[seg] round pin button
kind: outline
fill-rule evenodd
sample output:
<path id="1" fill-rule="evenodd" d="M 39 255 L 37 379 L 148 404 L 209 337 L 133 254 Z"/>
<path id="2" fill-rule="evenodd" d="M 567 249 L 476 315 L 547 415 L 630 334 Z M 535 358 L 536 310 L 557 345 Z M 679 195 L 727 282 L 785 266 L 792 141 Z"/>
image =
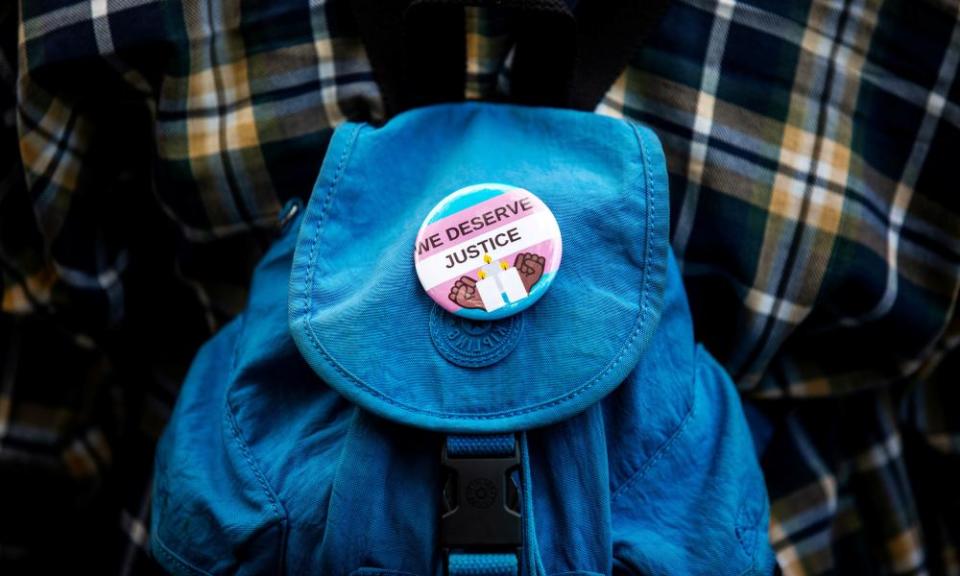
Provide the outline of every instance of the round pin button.
<path id="1" fill-rule="evenodd" d="M 453 314 L 474 320 L 493 320 L 508 317 L 530 307 L 542 296 L 553 280 L 561 261 L 562 241 L 558 223 L 546 204 L 530 191 L 518 187 L 501 184 L 485 183 L 462 188 L 445 197 L 426 217 L 418 232 L 414 252 L 415 266 L 421 285 L 437 304 Z"/>

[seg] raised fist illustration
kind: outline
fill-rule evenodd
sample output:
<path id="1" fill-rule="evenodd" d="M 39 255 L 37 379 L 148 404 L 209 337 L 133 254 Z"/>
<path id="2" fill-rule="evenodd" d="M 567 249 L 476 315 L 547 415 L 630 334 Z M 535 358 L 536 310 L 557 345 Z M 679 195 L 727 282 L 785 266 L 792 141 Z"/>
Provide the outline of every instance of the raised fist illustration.
<path id="1" fill-rule="evenodd" d="M 451 288 L 449 296 L 450 300 L 463 308 L 470 308 L 483 309 L 484 306 L 479 293 L 476 288 L 476 281 L 467 276 L 461 276 Z"/>
<path id="2" fill-rule="evenodd" d="M 545 257 L 531 253 L 519 253 L 515 259 L 514 266 L 518 271 L 525 289 L 529 294 L 531 287 L 543 276 L 545 265 Z"/>

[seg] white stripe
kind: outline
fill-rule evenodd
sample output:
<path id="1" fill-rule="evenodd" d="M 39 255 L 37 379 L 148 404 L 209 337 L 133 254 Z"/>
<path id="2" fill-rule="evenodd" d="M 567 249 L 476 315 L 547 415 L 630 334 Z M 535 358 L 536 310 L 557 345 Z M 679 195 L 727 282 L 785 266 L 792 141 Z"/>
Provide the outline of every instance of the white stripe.
<path id="1" fill-rule="evenodd" d="M 708 143 L 713 124 L 715 97 L 719 82 L 720 69 L 726 45 L 729 28 L 736 5 L 735 0 L 721 0 L 715 8 L 713 25 L 710 33 L 702 75 L 693 127 L 694 131 L 687 168 L 687 184 L 677 222 L 673 245 L 678 262 L 682 270 L 686 246 L 691 233 L 697 210 L 698 199 L 708 150 Z"/>
<path id="2" fill-rule="evenodd" d="M 67 267 L 60 264 L 54 263 L 58 276 L 71 286 L 86 289 L 108 289 L 118 282 L 128 263 L 128 254 L 125 250 L 120 252 L 113 264 L 107 268 L 94 274 L 81 270 Z"/>
<path id="3" fill-rule="evenodd" d="M 617 79 L 607 92 L 594 111 L 599 114 L 615 118 L 623 119 L 624 115 L 623 111 L 626 105 L 627 96 L 626 89 L 626 78 L 629 71 L 624 71 Z"/>
<path id="4" fill-rule="evenodd" d="M 904 222 L 922 166 L 925 161 L 933 136 L 945 107 L 946 100 L 943 94 L 947 93 L 954 80 L 960 60 L 960 12 L 959 10 L 947 51 L 941 63 L 937 81 L 927 98 L 925 115 L 914 142 L 910 155 L 890 206 L 889 225 L 887 232 L 887 252 L 886 257 L 888 269 L 884 294 L 871 310 L 857 317 L 849 317 L 841 320 L 841 325 L 847 326 L 856 325 L 882 317 L 889 312 L 896 300 L 898 293 L 898 264 L 900 232 Z"/>
<path id="5" fill-rule="evenodd" d="M 88 20 L 91 13 L 89 8 L 83 3 L 73 5 L 51 11 L 22 22 L 22 32 L 20 38 L 21 45 L 27 40 L 31 40 L 50 33 Z M 146 5 L 158 3 L 158 0 L 124 0 L 111 2 L 114 8 L 113 12 L 115 13 Z"/>
<path id="6" fill-rule="evenodd" d="M 114 49 L 108 14 L 108 7 L 107 0 L 92 0 L 90 3 L 91 15 L 95 38 L 100 54 L 107 55 L 113 53 Z"/>

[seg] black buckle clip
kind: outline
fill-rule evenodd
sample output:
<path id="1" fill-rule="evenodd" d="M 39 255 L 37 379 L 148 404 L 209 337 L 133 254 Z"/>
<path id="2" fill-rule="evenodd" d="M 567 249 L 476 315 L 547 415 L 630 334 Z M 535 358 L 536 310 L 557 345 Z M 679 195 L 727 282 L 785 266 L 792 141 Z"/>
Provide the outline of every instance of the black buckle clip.
<path id="1" fill-rule="evenodd" d="M 519 474 L 520 462 L 519 444 L 515 442 L 513 454 L 507 456 L 451 457 L 444 441 L 441 456 L 441 463 L 444 476 L 440 537 L 441 545 L 447 554 L 453 549 L 467 552 L 514 551 L 519 554 L 522 544 L 522 533 L 520 493 L 513 476 Z"/>

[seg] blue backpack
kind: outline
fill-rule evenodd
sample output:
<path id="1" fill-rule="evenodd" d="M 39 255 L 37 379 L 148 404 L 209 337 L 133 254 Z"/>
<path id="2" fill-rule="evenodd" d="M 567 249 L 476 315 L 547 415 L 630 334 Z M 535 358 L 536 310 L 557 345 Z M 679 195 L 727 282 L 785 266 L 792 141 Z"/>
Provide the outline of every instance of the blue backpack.
<path id="1" fill-rule="evenodd" d="M 336 129 L 307 207 L 291 206 L 284 231 L 254 272 L 247 309 L 202 348 L 195 360 L 157 452 L 150 547 L 157 560 L 174 574 L 300 574 L 388 576 L 667 574 L 769 574 L 775 562 L 767 537 L 769 503 L 747 423 L 734 384 L 705 349 L 696 344 L 683 286 L 668 241 L 668 182 L 663 151 L 650 129 L 612 118 L 567 110 L 475 103 L 426 107 L 400 114 L 382 127 L 348 123 Z M 515 257 L 501 259 L 478 239 L 501 229 L 504 244 L 527 234 L 518 215 L 546 206 L 563 242 L 545 261 L 529 241 Z M 466 236 L 446 276 L 427 283 L 423 252 L 449 250 Z M 466 209 L 472 216 L 444 228 Z"/>

